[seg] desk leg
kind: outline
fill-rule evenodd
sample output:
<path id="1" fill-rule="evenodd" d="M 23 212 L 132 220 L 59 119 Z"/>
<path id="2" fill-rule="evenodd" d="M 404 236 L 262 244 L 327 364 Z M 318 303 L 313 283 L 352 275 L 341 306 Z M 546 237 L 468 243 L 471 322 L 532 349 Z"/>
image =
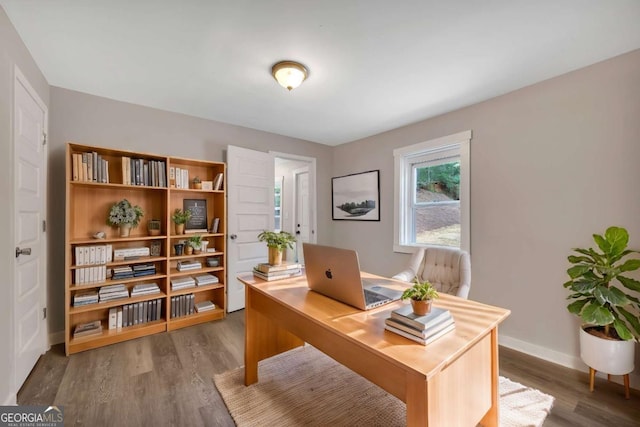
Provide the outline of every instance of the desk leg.
<path id="1" fill-rule="evenodd" d="M 491 396 L 492 406 L 480 422 L 480 425 L 484 427 L 498 427 L 499 423 L 499 367 L 498 342 L 497 325 L 491 332 Z"/>
<path id="2" fill-rule="evenodd" d="M 244 354 L 245 364 L 245 386 L 253 384 L 258 381 L 258 360 L 259 362 L 257 343 L 257 313 L 252 306 L 252 291 L 250 287 L 246 285 L 245 290 L 245 350 Z"/>
<path id="3" fill-rule="evenodd" d="M 427 382 L 422 378 L 409 376 L 407 379 L 406 402 L 406 425 L 409 427 L 417 426 L 422 427 L 426 427 L 429 425 L 428 414 L 428 393 Z"/>

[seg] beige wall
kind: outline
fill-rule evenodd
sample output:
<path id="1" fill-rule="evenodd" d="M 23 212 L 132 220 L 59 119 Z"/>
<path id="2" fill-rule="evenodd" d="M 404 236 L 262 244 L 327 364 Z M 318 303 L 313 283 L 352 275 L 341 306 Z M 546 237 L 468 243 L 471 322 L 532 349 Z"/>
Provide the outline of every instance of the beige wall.
<path id="1" fill-rule="evenodd" d="M 640 180 L 640 54 L 640 50 L 441 116 L 336 148 L 333 153 L 333 176 L 374 169 L 381 170 L 381 221 L 377 223 L 335 221 L 333 225 L 334 245 L 357 248 L 363 260 L 363 268 L 384 275 L 390 275 L 400 270 L 409 256 L 392 252 L 393 226 L 393 149 L 466 130 L 474 131 L 471 146 L 471 229 L 472 282 L 470 298 L 511 309 L 512 314 L 500 329 L 503 342 L 564 364 L 578 366 L 578 320 L 565 311 L 567 291 L 561 286 L 566 280 L 567 256 L 572 248 L 592 245 L 591 235 L 613 225 L 625 226 L 631 234 L 631 247 L 640 248 L 640 198 L 637 193 Z"/>
<path id="2" fill-rule="evenodd" d="M 18 67 L 45 104 L 49 106 L 49 86 L 2 8 L 0 6 L 0 168 L 3 172 L 3 177 L 0 181 L 0 195 L 5 204 L 5 209 L 0 209 L 0 241 L 5 242 L 0 248 L 0 269 L 3 273 L 0 282 L 0 339 L 2 343 L 0 355 L 0 404 L 15 403 L 14 367 L 13 302 L 13 293 L 12 272 L 15 264 L 13 214 L 13 204 L 8 202 L 13 200 L 14 177 L 12 132 L 13 124 L 12 114 L 14 94 L 14 66 Z"/>
<path id="3" fill-rule="evenodd" d="M 51 112 L 52 119 L 49 169 L 51 178 L 51 187 L 49 208 L 52 221 L 50 241 L 55 242 L 50 254 L 51 271 L 49 288 L 53 298 L 50 305 L 50 332 L 55 333 L 64 330 L 64 208 L 65 186 L 64 175 L 65 143 L 71 141 L 83 144 L 216 161 L 225 161 L 227 144 L 262 151 L 272 151 L 316 158 L 318 167 L 319 198 L 326 200 L 330 195 L 328 185 L 330 178 L 331 147 L 323 145 L 226 124 L 107 99 L 59 88 L 51 87 Z M 320 241 L 331 242 L 330 217 L 328 206 L 322 205 L 319 210 L 318 233 Z"/>

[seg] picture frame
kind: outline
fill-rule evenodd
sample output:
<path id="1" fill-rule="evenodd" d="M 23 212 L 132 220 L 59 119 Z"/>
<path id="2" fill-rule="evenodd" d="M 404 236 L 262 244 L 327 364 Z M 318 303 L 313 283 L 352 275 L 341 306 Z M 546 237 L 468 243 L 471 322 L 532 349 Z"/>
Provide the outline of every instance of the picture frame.
<path id="1" fill-rule="evenodd" d="M 184 199 L 183 204 L 183 211 L 189 210 L 191 213 L 191 217 L 185 224 L 185 233 L 194 232 L 202 232 L 206 233 L 208 229 L 207 210 L 207 199 Z"/>
<path id="2" fill-rule="evenodd" d="M 365 221 L 380 221 L 380 201 L 379 170 L 372 170 L 364 172 L 351 174 L 332 178 L 332 220 L 338 220 Z"/>

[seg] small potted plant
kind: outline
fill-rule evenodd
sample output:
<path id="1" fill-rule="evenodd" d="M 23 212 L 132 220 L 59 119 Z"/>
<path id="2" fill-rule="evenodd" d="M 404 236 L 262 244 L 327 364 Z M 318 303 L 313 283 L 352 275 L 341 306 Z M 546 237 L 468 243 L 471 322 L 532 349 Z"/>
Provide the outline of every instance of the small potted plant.
<path id="1" fill-rule="evenodd" d="M 193 188 L 196 189 L 202 189 L 202 185 L 201 180 L 197 175 L 193 180 L 192 182 L 193 184 Z"/>
<path id="2" fill-rule="evenodd" d="M 427 280 L 422 281 L 416 275 L 412 281 L 413 285 L 411 287 L 406 289 L 401 296 L 402 300 L 410 299 L 413 311 L 417 315 L 424 315 L 430 312 L 431 306 L 433 300 L 439 298 L 438 290 Z"/>
<path id="3" fill-rule="evenodd" d="M 111 206 L 107 219 L 107 224 L 111 226 L 118 226 L 120 230 L 120 237 L 128 237 L 130 234 L 131 227 L 136 227 L 139 223 L 144 214 L 142 209 L 137 205 L 133 205 L 126 199 L 124 199 Z"/>
<path id="4" fill-rule="evenodd" d="M 192 249 L 193 247 L 193 253 L 195 254 L 199 254 L 201 250 L 202 244 L 202 236 L 198 234 L 194 235 L 193 235 L 188 238 L 188 244 Z"/>
<path id="5" fill-rule="evenodd" d="M 266 242 L 269 249 L 269 265 L 280 265 L 282 262 L 282 257 L 283 251 L 287 248 L 293 249 L 293 244 L 296 240 L 294 236 L 290 233 L 285 231 L 278 232 L 265 230 L 258 235 L 259 242 L 260 241 Z"/>
<path id="6" fill-rule="evenodd" d="M 151 219 L 147 221 L 147 226 L 148 234 L 151 236 L 156 236 L 160 235 L 161 231 L 161 221 L 157 219 Z"/>
<path id="7" fill-rule="evenodd" d="M 640 259 L 628 259 L 628 256 L 640 252 L 627 249 L 629 237 L 627 230 L 621 227 L 609 227 L 603 236 L 594 233 L 593 238 L 600 250 L 577 248 L 573 250 L 580 255 L 570 255 L 567 260 L 573 265 L 567 270 L 570 280 L 562 285 L 572 293 L 566 298 L 573 301 L 567 307 L 569 312 L 578 316 L 583 323 L 580 329 L 580 338 L 581 358 L 589 366 L 591 371 L 599 371 L 615 375 L 626 375 L 634 369 L 635 342 L 640 338 L 640 282 L 623 274 L 640 269 Z M 589 386 L 593 391 L 593 375 Z M 628 399 L 628 388 L 626 394 Z"/>
<path id="8" fill-rule="evenodd" d="M 184 234 L 184 230 L 185 224 L 191 217 L 191 210 L 183 210 L 176 208 L 173 213 L 171 218 L 175 225 L 175 234 L 179 235 Z"/>

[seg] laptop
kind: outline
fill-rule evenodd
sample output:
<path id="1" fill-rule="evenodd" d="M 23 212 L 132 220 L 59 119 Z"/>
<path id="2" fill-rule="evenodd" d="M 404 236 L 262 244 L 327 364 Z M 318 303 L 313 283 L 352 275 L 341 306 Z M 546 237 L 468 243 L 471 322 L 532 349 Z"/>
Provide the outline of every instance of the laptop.
<path id="1" fill-rule="evenodd" d="M 303 249 L 305 264 L 305 272 L 309 288 L 314 291 L 362 310 L 369 310 L 400 299 L 402 291 L 388 287 L 397 282 L 391 279 L 373 278 L 362 278 L 357 254 L 355 250 L 344 249 L 307 243 L 303 243 Z"/>

